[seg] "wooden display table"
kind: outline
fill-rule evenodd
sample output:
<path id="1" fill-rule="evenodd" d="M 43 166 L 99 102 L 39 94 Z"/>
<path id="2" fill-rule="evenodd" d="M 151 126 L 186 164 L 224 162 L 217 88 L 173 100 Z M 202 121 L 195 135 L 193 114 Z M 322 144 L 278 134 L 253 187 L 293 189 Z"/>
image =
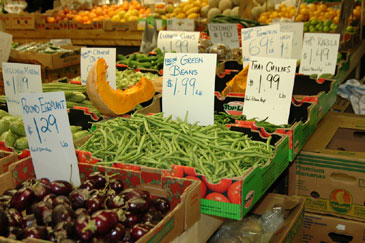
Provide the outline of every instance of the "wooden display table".
<path id="1" fill-rule="evenodd" d="M 140 46 L 142 38 L 143 31 L 105 31 L 101 29 L 99 30 L 84 30 L 74 29 L 72 30 L 69 29 L 65 30 L 4 30 L 8 33 L 13 35 L 13 41 L 21 43 L 28 43 L 32 41 L 41 42 L 45 42 L 51 39 L 72 39 L 72 43 L 75 45 L 96 46 Z"/>

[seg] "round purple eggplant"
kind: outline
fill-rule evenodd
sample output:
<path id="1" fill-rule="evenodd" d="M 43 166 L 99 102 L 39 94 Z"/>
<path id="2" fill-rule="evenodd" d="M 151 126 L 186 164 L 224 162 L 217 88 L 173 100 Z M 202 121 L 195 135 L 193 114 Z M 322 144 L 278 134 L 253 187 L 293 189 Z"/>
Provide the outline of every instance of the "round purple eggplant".
<path id="1" fill-rule="evenodd" d="M 37 225 L 36 220 L 34 214 L 28 214 L 30 215 L 26 215 L 22 217 L 21 224 L 20 222 L 21 228 L 23 228 L 24 229 L 28 227 L 35 226 Z"/>
<path id="2" fill-rule="evenodd" d="M 136 241 L 146 234 L 150 231 L 151 227 L 148 226 L 143 224 L 137 224 L 133 226 L 131 232 L 131 236 L 134 241 Z"/>
<path id="3" fill-rule="evenodd" d="M 52 204 L 54 208 L 55 207 L 59 205 L 64 205 L 71 208 L 72 206 L 70 199 L 67 196 L 61 195 L 54 197 Z"/>
<path id="4" fill-rule="evenodd" d="M 74 231 L 74 227 L 72 223 L 65 221 L 58 223 L 54 228 L 54 233 L 56 242 L 59 242 L 65 239 L 72 238 L 74 238 L 75 233 Z"/>
<path id="5" fill-rule="evenodd" d="M 0 209 L 0 236 L 5 236 L 5 238 L 8 234 L 9 230 L 9 220 L 7 215 L 5 211 L 6 210 Z"/>
<path id="6" fill-rule="evenodd" d="M 99 189 L 103 189 L 105 187 L 106 181 L 105 175 L 104 175 L 100 172 L 96 171 L 91 173 L 90 173 L 87 179 L 93 181 L 95 185 L 95 188 Z"/>
<path id="7" fill-rule="evenodd" d="M 118 218 L 117 214 L 113 211 L 109 210 L 100 210 L 92 214 L 91 219 L 93 221 L 95 221 L 96 231 L 94 232 L 98 235 L 102 235 L 107 233 L 115 227 L 118 223 Z"/>
<path id="8" fill-rule="evenodd" d="M 78 217 L 77 218 L 75 222 L 75 230 L 77 235 L 81 240 L 86 241 L 90 240 L 93 236 L 96 229 L 95 223 L 91 221 L 91 219 L 89 215 L 82 215 Z"/>
<path id="9" fill-rule="evenodd" d="M 116 195 L 111 197 L 110 196 L 106 199 L 105 204 L 108 209 L 113 209 L 122 207 L 127 203 L 121 195 Z"/>
<path id="10" fill-rule="evenodd" d="M 46 240 L 48 239 L 48 231 L 46 227 L 44 226 L 32 226 L 24 229 L 24 234 L 25 238 L 34 238 Z"/>
<path id="11" fill-rule="evenodd" d="M 95 182 L 91 180 L 86 180 L 78 187 L 84 189 L 85 189 L 89 191 L 96 189 L 95 184 Z"/>
<path id="12" fill-rule="evenodd" d="M 152 200 L 152 204 L 156 209 L 157 210 L 161 212 L 162 214 L 166 214 L 170 209 L 170 203 L 168 199 L 164 197 L 157 197 Z"/>
<path id="13" fill-rule="evenodd" d="M 36 219 L 38 225 L 47 225 L 51 223 L 52 219 L 52 214 L 53 212 L 52 205 L 44 201 L 39 201 L 33 208 L 33 213 Z"/>
<path id="14" fill-rule="evenodd" d="M 100 192 L 97 193 L 92 195 L 85 203 L 86 209 L 91 213 L 95 212 L 103 208 L 104 207 L 105 195 L 105 194 L 104 194 Z"/>
<path id="15" fill-rule="evenodd" d="M 150 204 L 149 201 L 141 197 L 133 197 L 132 199 L 128 200 L 127 205 L 127 210 L 132 213 L 138 214 L 142 214 L 146 213 L 149 209 L 150 208 Z"/>
<path id="16" fill-rule="evenodd" d="M 117 226 L 112 229 L 111 230 L 110 232 L 106 234 L 104 238 L 105 238 L 106 242 L 118 242 L 122 240 L 125 234 L 126 230 L 125 226 L 119 223 Z"/>
<path id="17" fill-rule="evenodd" d="M 74 223 L 75 218 L 75 214 L 73 210 L 69 207 L 64 205 L 59 205 L 54 208 L 53 207 L 52 216 L 52 223 L 54 226 L 63 221 Z"/>
<path id="18" fill-rule="evenodd" d="M 22 188 L 18 190 L 13 196 L 10 203 L 10 207 L 14 208 L 21 212 L 31 205 L 33 203 L 34 195 L 33 191 L 29 188 Z"/>
<path id="19" fill-rule="evenodd" d="M 52 193 L 53 194 L 49 194 L 45 196 L 45 197 L 41 200 L 46 202 L 48 203 L 53 206 L 54 206 L 53 204 L 53 200 L 57 197 L 56 195 Z"/>
<path id="20" fill-rule="evenodd" d="M 122 224 L 126 226 L 128 228 L 132 227 L 133 226 L 141 221 L 141 217 L 138 215 L 131 213 L 127 213 L 126 215 L 125 213 L 125 218 L 122 222 Z"/>
<path id="21" fill-rule="evenodd" d="M 24 239 L 25 235 L 24 237 L 24 230 L 22 228 L 18 227 L 9 227 L 9 235 L 8 233 L 7 238 L 14 240 L 20 240 Z"/>
<path id="22" fill-rule="evenodd" d="M 37 201 L 38 201 L 42 200 L 45 196 L 52 193 L 52 189 L 51 186 L 45 184 L 39 181 L 33 185 L 32 188 L 34 195 Z"/>
<path id="23" fill-rule="evenodd" d="M 14 208 L 11 208 L 7 210 L 7 214 L 9 221 L 9 226 L 18 227 L 20 227 L 22 219 L 23 218 L 20 212 Z"/>
<path id="24" fill-rule="evenodd" d="M 114 194 L 118 194 L 120 193 L 124 190 L 124 186 L 122 181 L 118 179 L 111 179 L 109 182 L 109 190 L 112 190 L 116 193 Z"/>
<path id="25" fill-rule="evenodd" d="M 85 202 L 89 199 L 90 195 L 89 191 L 88 191 L 85 189 L 74 189 L 68 196 L 69 200 L 70 199 L 72 207 L 74 210 L 82 207 L 85 207 Z"/>
<path id="26" fill-rule="evenodd" d="M 67 181 L 63 180 L 56 180 L 51 183 L 51 187 L 54 194 L 59 195 L 61 195 L 68 196 L 68 195 L 73 189 L 73 187 L 71 183 Z"/>

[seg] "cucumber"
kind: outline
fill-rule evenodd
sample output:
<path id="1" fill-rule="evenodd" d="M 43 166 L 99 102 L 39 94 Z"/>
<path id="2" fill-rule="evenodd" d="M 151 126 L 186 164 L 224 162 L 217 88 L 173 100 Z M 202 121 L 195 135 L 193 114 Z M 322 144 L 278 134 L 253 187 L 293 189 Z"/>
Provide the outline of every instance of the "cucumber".
<path id="1" fill-rule="evenodd" d="M 88 135 L 88 131 L 86 130 L 82 130 L 80 131 L 79 131 L 73 134 L 73 140 L 75 141 L 82 138 L 83 137 L 87 136 Z"/>
<path id="2" fill-rule="evenodd" d="M 74 91 L 64 91 L 65 97 L 66 99 L 70 97 L 74 94 Z"/>
<path id="3" fill-rule="evenodd" d="M 0 118 L 2 118 L 6 116 L 10 116 L 11 115 L 7 112 L 3 110 L 0 110 Z"/>
<path id="4" fill-rule="evenodd" d="M 17 139 L 17 136 L 10 131 L 7 131 L 5 132 L 1 135 L 0 140 L 5 142 L 5 145 L 8 147 L 13 147 L 16 139 Z"/>
<path id="5" fill-rule="evenodd" d="M 140 59 L 145 59 L 149 57 L 145 54 L 137 54 L 136 57 L 137 61 L 140 61 Z"/>
<path id="6" fill-rule="evenodd" d="M 82 126 L 75 126 L 71 125 L 70 127 L 71 131 L 72 134 L 78 132 L 82 130 Z"/>
<path id="7" fill-rule="evenodd" d="M 10 122 L 8 120 L 2 119 L 0 121 L 0 135 L 9 130 L 10 126 Z"/>
<path id="8" fill-rule="evenodd" d="M 118 54 L 117 56 L 117 60 L 120 60 L 118 61 L 123 60 L 127 59 L 127 57 L 121 54 Z"/>
<path id="9" fill-rule="evenodd" d="M 137 60 L 140 62 L 150 62 L 151 63 L 157 60 L 159 57 L 155 56 L 149 56 L 151 57 L 141 58 Z"/>
<path id="10" fill-rule="evenodd" d="M 11 116 L 6 116 L 1 119 L 4 119 L 10 122 L 10 123 L 20 120 L 18 121 L 22 121 L 22 117 L 20 116 L 15 116 L 9 115 Z"/>
<path id="11" fill-rule="evenodd" d="M 76 102 L 81 102 L 85 100 L 86 98 L 86 97 L 83 93 L 79 92 L 73 92 L 73 93 L 69 98 L 68 96 L 67 101 Z"/>
<path id="12" fill-rule="evenodd" d="M 28 142 L 27 137 L 19 137 L 21 138 L 17 138 L 14 143 L 14 146 L 16 150 L 22 150 L 30 148 L 28 146 Z"/>
<path id="13" fill-rule="evenodd" d="M 15 121 L 10 124 L 10 128 L 11 132 L 15 134 L 16 135 L 21 137 L 26 136 L 26 135 L 23 122 L 21 121 Z"/>

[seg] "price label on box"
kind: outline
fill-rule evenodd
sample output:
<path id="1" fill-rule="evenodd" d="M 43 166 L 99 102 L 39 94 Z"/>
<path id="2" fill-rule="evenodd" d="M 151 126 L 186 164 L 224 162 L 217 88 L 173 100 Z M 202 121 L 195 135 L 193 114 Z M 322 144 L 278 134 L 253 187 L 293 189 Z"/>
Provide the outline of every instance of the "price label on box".
<path id="1" fill-rule="evenodd" d="M 296 59 L 267 58 L 265 57 L 252 57 L 249 66 L 243 113 L 249 119 L 255 118 L 261 120 L 267 119 L 267 121 L 273 124 L 280 125 L 288 123 L 289 113 L 293 90 L 296 65 Z"/>
<path id="2" fill-rule="evenodd" d="M 4 87 L 6 98 L 8 110 L 10 114 L 15 115 L 21 115 L 21 105 L 19 95 L 22 93 L 31 93 L 42 92 L 42 87 L 41 72 L 40 65 L 25 64 L 13 63 L 9 63 L 3 62 L 2 65 L 3 78 L 4 82 Z"/>
<path id="3" fill-rule="evenodd" d="M 335 74 L 336 68 L 338 51 L 340 38 L 340 34 L 309 33 L 305 33 L 304 36 L 302 54 L 299 72 L 307 75 L 318 74 L 318 75 L 325 74 Z"/>
<path id="4" fill-rule="evenodd" d="M 210 23 L 209 25 L 208 23 L 209 33 L 210 37 L 213 44 L 223 43 L 232 49 L 235 48 L 239 48 L 239 42 L 237 26 L 236 24 L 224 24 Z"/>
<path id="5" fill-rule="evenodd" d="M 280 47 L 281 53 L 280 57 L 285 58 L 291 58 L 292 54 L 293 32 L 280 32 L 280 43 L 281 41 Z"/>
<path id="6" fill-rule="evenodd" d="M 200 125 L 212 125 L 214 122 L 214 96 L 215 76 L 216 62 L 217 58 L 216 54 L 199 54 L 177 53 L 166 53 L 164 61 L 163 90 L 163 104 L 162 109 L 165 116 L 171 115 L 175 118 L 179 117 L 183 119 L 188 113 L 188 122 L 192 123 L 196 122 Z"/>
<path id="7" fill-rule="evenodd" d="M 55 45 L 61 46 L 68 45 L 72 45 L 72 40 L 70 39 L 51 39 L 50 42 Z"/>
<path id="8" fill-rule="evenodd" d="M 265 26 L 261 27 L 257 27 L 247 28 L 241 29 L 242 49 L 243 67 L 247 66 L 253 56 L 278 57 L 280 57 L 280 25 L 275 24 L 273 25 Z"/>
<path id="9" fill-rule="evenodd" d="M 11 49 L 12 37 L 12 35 L 5 33 L 0 31 L 0 47 L 1 45 L 0 52 L 0 62 L 6 62 L 8 61 Z"/>
<path id="10" fill-rule="evenodd" d="M 76 185 L 80 184 L 78 165 L 68 118 L 66 102 L 64 92 L 51 92 L 49 93 L 44 93 L 24 94 L 20 95 L 22 116 L 35 171 L 37 178 L 47 177 L 51 180 L 55 180 L 59 179 L 66 180 L 71 180 Z"/>
<path id="11" fill-rule="evenodd" d="M 287 58 L 291 58 L 299 60 L 301 56 L 302 47 L 303 35 L 304 23 L 302 22 L 295 23 L 283 22 L 284 23 L 280 23 L 280 31 L 283 32 L 291 32 L 293 33 L 292 52 L 290 57 Z"/>
<path id="12" fill-rule="evenodd" d="M 109 83 L 112 88 L 116 89 L 116 49 L 114 48 L 81 48 L 81 74 L 82 84 L 86 84 L 87 77 L 90 70 L 92 66 L 96 61 L 96 60 L 100 58 L 104 58 L 108 66 L 107 73 L 107 79 Z"/>
<path id="13" fill-rule="evenodd" d="M 200 32 L 189 32 L 169 31 L 160 31 L 158 36 L 157 47 L 159 47 L 162 51 L 166 52 L 170 52 L 174 51 L 178 53 L 197 53 L 199 52 L 198 48 Z"/>
<path id="14" fill-rule="evenodd" d="M 172 31 L 194 31 L 195 29 L 195 24 L 194 19 L 186 19 L 188 18 L 183 19 L 171 18 L 167 20 L 167 30 Z"/>

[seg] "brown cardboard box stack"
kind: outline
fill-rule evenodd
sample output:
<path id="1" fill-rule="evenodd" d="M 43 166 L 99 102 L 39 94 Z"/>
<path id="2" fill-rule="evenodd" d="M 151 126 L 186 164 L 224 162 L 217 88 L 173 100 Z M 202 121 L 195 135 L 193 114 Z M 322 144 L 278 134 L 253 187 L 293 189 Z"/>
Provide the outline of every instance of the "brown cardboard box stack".
<path id="1" fill-rule="evenodd" d="M 303 242 L 363 242 L 365 238 L 365 144 L 365 117 L 358 115 L 333 112 L 329 112 L 319 124 L 317 129 L 290 168 L 289 177 L 289 195 L 301 195 L 306 199 L 305 206 L 304 233 Z"/>

